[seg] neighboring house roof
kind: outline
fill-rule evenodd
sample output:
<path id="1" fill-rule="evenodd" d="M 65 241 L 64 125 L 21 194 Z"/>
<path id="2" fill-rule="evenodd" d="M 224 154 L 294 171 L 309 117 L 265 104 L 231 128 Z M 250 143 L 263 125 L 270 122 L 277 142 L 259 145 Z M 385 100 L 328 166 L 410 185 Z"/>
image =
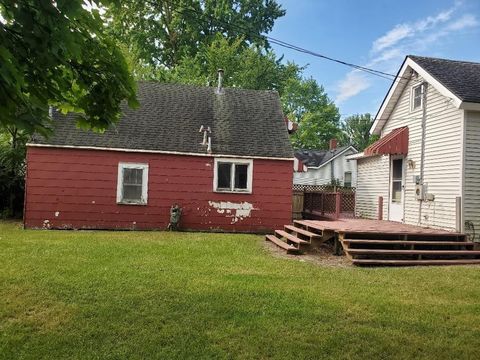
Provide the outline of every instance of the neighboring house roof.
<path id="1" fill-rule="evenodd" d="M 370 132 L 378 135 L 387 121 L 414 72 L 418 73 L 423 79 L 434 87 L 439 92 L 446 97 L 451 99 L 454 106 L 460 109 L 473 110 L 480 110 L 480 63 L 433 58 L 408 55 L 405 59 L 397 74 L 397 78 L 393 81 L 391 86 L 384 99 L 376 116 Z"/>
<path id="2" fill-rule="evenodd" d="M 124 149 L 141 151 L 172 152 L 196 154 L 207 154 L 207 147 L 202 145 L 203 135 L 199 130 L 202 125 L 211 128 L 212 155 L 221 155 L 281 158 L 293 158 L 293 152 L 290 142 L 278 93 L 274 91 L 262 91 L 233 88 L 223 88 L 221 94 L 217 94 L 217 88 L 152 82 L 139 82 L 137 96 L 141 106 L 137 109 L 130 109 L 126 104 L 122 105 L 123 114 L 118 124 L 101 134 L 80 130 L 75 125 L 75 114 L 61 115 L 58 111 L 53 112 L 54 134 L 49 138 L 35 137 L 32 143 L 55 146 Z"/>
<path id="3" fill-rule="evenodd" d="M 294 154 L 296 158 L 300 160 L 303 164 L 309 168 L 319 168 L 325 165 L 335 158 L 345 153 L 350 149 L 357 154 L 357 150 L 353 146 L 349 145 L 349 146 L 338 147 L 333 150 L 311 150 L 305 149 L 295 150 Z"/>

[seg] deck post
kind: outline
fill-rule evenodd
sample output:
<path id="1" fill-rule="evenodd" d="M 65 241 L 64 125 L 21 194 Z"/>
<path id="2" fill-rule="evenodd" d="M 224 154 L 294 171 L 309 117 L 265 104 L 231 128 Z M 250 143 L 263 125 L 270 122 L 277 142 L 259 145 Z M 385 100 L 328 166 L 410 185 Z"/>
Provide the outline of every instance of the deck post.
<path id="1" fill-rule="evenodd" d="M 336 192 L 335 201 L 335 220 L 337 220 L 340 218 L 341 204 L 341 195 L 343 195 L 339 192 Z"/>
<path id="2" fill-rule="evenodd" d="M 337 232 L 335 232 L 334 235 L 334 255 L 336 256 L 340 256 L 341 254 L 341 247 L 339 239 L 339 236 Z"/>
<path id="3" fill-rule="evenodd" d="M 380 196 L 378 198 L 378 212 L 377 216 L 378 220 L 383 220 L 383 198 L 384 197 Z"/>

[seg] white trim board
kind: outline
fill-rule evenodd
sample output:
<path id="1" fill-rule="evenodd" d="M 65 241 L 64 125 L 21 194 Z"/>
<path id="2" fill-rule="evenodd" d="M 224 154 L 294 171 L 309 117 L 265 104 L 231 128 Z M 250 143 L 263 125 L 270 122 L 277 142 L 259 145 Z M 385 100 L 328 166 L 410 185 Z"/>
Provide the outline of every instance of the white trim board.
<path id="1" fill-rule="evenodd" d="M 183 152 L 156 150 L 131 149 L 123 148 L 111 148 L 103 147 L 85 146 L 63 145 L 39 144 L 32 143 L 28 143 L 25 145 L 32 147 L 59 148 L 73 149 L 90 150 L 108 151 L 125 152 L 142 153 L 163 154 L 206 157 L 214 158 L 217 157 L 251 159 L 277 160 L 284 161 L 293 161 L 295 158 L 268 157 L 264 156 L 248 156 L 238 155 L 216 154 L 212 154 L 204 153 L 206 154 Z"/>

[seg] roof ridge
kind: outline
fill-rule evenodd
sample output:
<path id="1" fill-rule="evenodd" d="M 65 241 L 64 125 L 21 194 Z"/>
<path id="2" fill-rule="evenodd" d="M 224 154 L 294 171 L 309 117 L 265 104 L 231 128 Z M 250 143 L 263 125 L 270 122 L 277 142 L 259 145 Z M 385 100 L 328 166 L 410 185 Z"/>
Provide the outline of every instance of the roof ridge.
<path id="1" fill-rule="evenodd" d="M 465 60 L 459 60 L 443 58 L 436 57 L 432 57 L 416 55 L 410 55 L 412 54 L 406 56 L 413 59 L 418 58 L 433 60 L 437 60 L 450 62 L 461 63 L 469 64 L 480 65 L 480 62 L 469 61 Z"/>
<path id="2" fill-rule="evenodd" d="M 177 83 L 165 82 L 153 80 L 137 80 L 136 82 L 139 84 L 151 84 L 163 86 L 181 87 L 185 87 L 201 89 L 211 89 L 215 90 L 218 86 L 210 86 L 194 84 L 181 83 Z M 251 89 L 240 87 L 224 87 L 224 89 L 228 91 L 247 92 L 258 92 L 278 94 L 278 90 L 268 89 Z"/>

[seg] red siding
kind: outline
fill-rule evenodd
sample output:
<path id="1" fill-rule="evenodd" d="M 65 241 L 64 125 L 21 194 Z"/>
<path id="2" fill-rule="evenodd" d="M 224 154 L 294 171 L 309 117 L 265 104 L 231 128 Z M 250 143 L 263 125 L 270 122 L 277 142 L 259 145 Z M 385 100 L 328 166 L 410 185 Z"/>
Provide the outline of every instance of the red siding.
<path id="1" fill-rule="evenodd" d="M 292 188 L 292 180 L 291 161 L 253 159 L 253 185 L 252 194 L 225 194 L 213 192 L 213 158 L 209 157 L 138 153 L 129 153 L 110 151 L 28 147 L 27 160 L 25 226 L 29 228 L 39 228 L 47 225 L 53 228 L 139 229 L 165 229 L 169 221 L 169 208 L 176 202 L 183 208 L 181 228 L 195 230 L 215 230 L 249 232 L 267 232 L 291 222 Z M 148 194 L 148 206 L 131 205 L 120 205 L 116 203 L 118 162 L 149 163 Z M 235 203 L 248 202 L 254 207 L 249 216 L 234 218 L 235 210 L 221 212 L 212 205 L 220 201 Z"/>

